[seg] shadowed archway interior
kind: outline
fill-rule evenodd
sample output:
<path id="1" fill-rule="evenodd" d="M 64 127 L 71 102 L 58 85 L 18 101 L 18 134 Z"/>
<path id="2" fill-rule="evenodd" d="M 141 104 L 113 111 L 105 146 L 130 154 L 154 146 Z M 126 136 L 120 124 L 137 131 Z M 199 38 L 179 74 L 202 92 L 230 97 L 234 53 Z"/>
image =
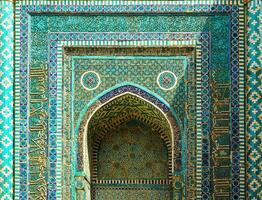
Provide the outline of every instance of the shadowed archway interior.
<path id="1" fill-rule="evenodd" d="M 106 134 L 101 142 L 97 155 L 97 178 L 99 181 L 116 180 L 130 180 L 145 180 L 156 179 L 154 180 L 168 179 L 168 152 L 164 142 L 158 133 L 158 130 L 139 120 L 135 119 L 130 119 L 113 128 Z"/>
<path id="2" fill-rule="evenodd" d="M 91 177 L 91 187 L 92 199 L 115 199 L 119 198 L 138 199 L 139 194 L 143 197 L 161 197 L 161 199 L 172 199 L 172 171 L 178 166 L 172 166 L 172 159 L 179 156 L 179 148 L 177 144 L 174 148 L 174 141 L 178 142 L 179 134 L 175 135 L 172 127 L 167 118 L 166 114 L 161 111 L 155 106 L 143 99 L 130 93 L 127 93 L 115 98 L 99 108 L 92 116 L 88 124 L 87 135 L 87 142 L 89 158 L 89 166 Z"/>

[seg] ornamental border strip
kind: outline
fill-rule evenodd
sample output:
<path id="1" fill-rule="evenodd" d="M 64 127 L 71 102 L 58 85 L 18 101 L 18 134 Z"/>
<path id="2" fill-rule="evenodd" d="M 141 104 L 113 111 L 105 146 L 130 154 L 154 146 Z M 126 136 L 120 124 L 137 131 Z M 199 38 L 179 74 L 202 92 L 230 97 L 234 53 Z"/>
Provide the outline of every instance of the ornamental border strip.
<path id="1" fill-rule="evenodd" d="M 231 113 L 230 117 L 231 141 L 230 147 L 231 145 L 231 198 L 235 199 L 239 199 L 245 196 L 245 112 L 244 108 L 245 100 L 244 84 L 245 70 L 245 30 L 244 26 L 245 22 L 244 15 L 244 8 L 245 7 L 241 6 L 236 9 L 233 9 L 231 15 L 231 53 L 230 58 L 231 68 L 231 80 L 230 95 Z"/>
<path id="2" fill-rule="evenodd" d="M 14 76 L 13 72 L 14 70 L 13 66 L 14 52 L 14 45 L 13 47 L 14 38 L 13 34 L 14 22 L 13 11 L 14 13 L 12 2 L 4 1 L 0 1 L 0 53 L 1 57 L 0 66 L 0 133 L 0 171 L 0 199 L 11 200 L 13 196 L 13 160 L 14 154 L 13 150 L 14 140 L 13 136 L 14 132 L 13 130 L 14 128 L 13 121 L 14 123 L 14 115 L 13 111 L 14 107 L 13 100 L 13 94 L 14 86 L 13 88 Z"/>
<path id="3" fill-rule="evenodd" d="M 259 96 L 261 97 L 262 93 L 261 81 L 262 67 L 261 69 L 262 63 L 261 59 L 262 55 L 262 41 L 261 36 L 259 39 L 259 34 L 261 34 L 261 29 L 262 21 L 258 19 L 262 16 L 261 10 L 262 8 L 262 3 L 258 1 L 254 0 L 250 2 L 249 7 L 247 11 L 248 40 L 247 61 L 247 70 L 246 81 L 247 87 L 246 118 L 247 122 L 246 129 L 247 130 L 246 153 L 247 161 L 246 159 L 247 181 L 247 192 L 246 199 L 260 199 L 262 192 L 262 182 L 261 173 L 262 169 L 261 162 L 262 164 L 261 144 L 262 136 L 261 138 L 262 128 L 261 124 L 262 118 L 262 102 L 261 98 L 259 100 Z"/>
<path id="4" fill-rule="evenodd" d="M 21 147 L 15 149 L 15 155 L 20 155 L 15 157 L 15 171 L 16 175 L 15 184 L 18 180 L 27 182 L 28 164 L 26 160 L 23 160 L 22 165 L 18 166 L 19 161 L 19 157 L 23 156 L 27 157 L 28 152 L 27 145 L 21 145 L 19 136 L 17 130 L 21 127 L 27 127 L 28 116 L 20 115 L 20 111 L 22 113 L 28 109 L 28 103 L 26 99 L 28 92 L 26 87 L 28 83 L 28 74 L 29 68 L 26 57 L 28 57 L 22 53 L 28 51 L 28 47 L 25 40 L 28 39 L 28 26 L 22 26 L 26 29 L 20 29 L 21 21 L 23 25 L 28 23 L 28 13 L 39 12 L 56 12 L 52 8 L 57 8 L 58 6 L 51 7 L 43 6 L 38 6 L 39 10 L 36 10 L 36 5 L 27 5 L 31 3 L 37 4 L 35 1 L 19 1 L 16 5 L 16 52 L 15 64 L 16 66 L 16 97 L 15 104 L 17 105 L 15 111 L 16 116 L 21 116 L 18 121 L 16 121 L 15 143 Z M 244 21 L 242 3 L 238 1 L 234 2 L 228 1 L 229 5 L 234 4 L 232 7 L 228 5 L 224 6 L 208 5 L 195 7 L 191 5 L 198 5 L 203 1 L 196 3 L 191 2 L 190 7 L 180 6 L 184 3 L 177 1 L 179 2 L 172 4 L 176 7 L 168 7 L 163 5 L 164 3 L 158 2 L 157 6 L 154 5 L 149 7 L 143 4 L 138 7 L 125 5 L 111 6 L 104 6 L 108 9 L 102 10 L 104 13 L 133 12 L 139 13 L 141 12 L 160 13 L 164 12 L 168 13 L 181 12 L 188 12 L 191 8 L 193 12 L 206 12 L 211 13 L 224 12 L 231 13 L 231 10 L 235 10 L 234 14 L 240 13 L 239 32 L 240 44 L 239 45 L 239 51 L 233 49 L 232 52 L 238 54 L 240 63 L 236 64 L 232 61 L 232 72 L 231 77 L 239 75 L 239 79 L 243 81 L 239 83 L 240 92 L 235 92 L 234 99 L 231 99 L 232 101 L 236 99 L 243 103 L 244 101 L 244 86 L 243 82 L 244 78 L 244 43 L 242 39 L 244 38 Z M 232 110 L 232 115 L 236 116 L 234 122 L 238 123 L 239 128 L 236 132 L 236 138 L 240 133 L 239 143 L 240 149 L 236 148 L 235 152 L 238 153 L 240 158 L 235 165 L 240 169 L 240 173 L 238 170 L 236 173 L 240 180 L 240 190 L 241 196 L 243 196 L 245 187 L 244 186 L 244 121 L 240 120 L 244 118 L 244 106 L 240 103 L 239 106 L 240 110 L 236 113 Z M 92 12 L 99 12 L 101 8 L 95 5 L 87 6 L 81 6 L 81 8 L 89 8 L 86 10 L 72 10 L 76 5 L 72 6 L 61 6 L 62 9 L 57 11 L 58 14 L 61 11 L 71 13 L 83 12 L 88 13 Z M 21 134 L 24 138 L 24 144 L 27 144 L 28 132 L 21 129 Z M 26 184 L 21 194 L 22 197 L 25 196 L 28 189 Z M 73 4 L 86 5 L 83 1 L 73 2 Z M 48 1 L 40 1 L 44 5 L 53 5 Z M 24 173 L 17 177 L 17 173 L 23 168 Z M 236 39 L 235 33 L 238 33 L 238 29 L 231 36 Z M 237 20 L 238 17 L 232 15 L 232 20 Z M 238 13 L 238 6 L 235 5 L 240 5 L 240 9 Z M 20 83 L 20 78 L 25 80 Z M 19 196 L 16 189 L 16 197 Z M 218 7 L 223 8 L 218 11 Z M 26 4 L 26 7 L 20 6 Z M 21 39 L 21 44 L 19 43 L 19 39 Z M 171 5 L 170 1 L 167 5 Z M 238 64 L 240 68 L 238 72 Z M 24 100 L 20 97 L 26 98 Z M 231 79 L 235 82 L 234 78 Z M 51 8 L 51 11 L 47 9 Z M 19 106 L 23 106 L 23 109 Z M 239 141 L 233 141 L 237 143 Z M 21 71 L 19 71 L 21 66 Z M 22 153 L 20 150 L 22 148 Z"/>
<path id="5" fill-rule="evenodd" d="M 101 1 L 89 0 L 90 1 L 82 0 L 76 0 L 72 1 L 68 0 L 63 1 L 55 0 L 19 0 L 19 2 L 23 5 L 73 5 L 77 4 L 78 5 L 99 6 L 104 5 L 108 6 L 109 5 L 117 6 L 130 5 L 243 5 L 245 1 L 239 0 L 187 0 L 163 1 L 159 0 L 155 1 L 148 1 L 144 0 L 137 2 L 139 1 L 131 1 L 125 0 L 121 1 L 117 0 L 105 0 Z"/>

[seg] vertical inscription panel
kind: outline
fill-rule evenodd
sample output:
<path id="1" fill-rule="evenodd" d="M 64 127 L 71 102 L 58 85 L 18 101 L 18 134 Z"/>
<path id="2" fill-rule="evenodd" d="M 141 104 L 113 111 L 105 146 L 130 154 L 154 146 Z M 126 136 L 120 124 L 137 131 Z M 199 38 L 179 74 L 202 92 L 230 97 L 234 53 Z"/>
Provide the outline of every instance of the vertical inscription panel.
<path id="1" fill-rule="evenodd" d="M 48 95 L 47 97 L 48 88 L 46 84 L 48 76 L 46 66 L 42 66 L 30 69 L 30 99 L 29 132 L 30 137 L 29 144 L 29 164 L 31 172 L 30 174 L 29 183 L 30 186 L 29 191 L 30 198 L 35 199 L 45 199 L 47 196 L 47 184 L 46 180 L 47 160 L 46 145 L 47 147 L 47 131 L 48 127 L 47 124 L 47 120 L 48 112 L 47 114 L 48 100 Z"/>

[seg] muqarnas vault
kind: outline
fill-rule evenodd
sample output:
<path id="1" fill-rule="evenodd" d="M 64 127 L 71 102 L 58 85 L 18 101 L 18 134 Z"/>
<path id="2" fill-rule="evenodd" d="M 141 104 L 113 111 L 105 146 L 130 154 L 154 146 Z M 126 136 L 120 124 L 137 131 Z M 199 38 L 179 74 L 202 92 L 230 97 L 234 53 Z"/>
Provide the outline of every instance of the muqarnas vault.
<path id="1" fill-rule="evenodd" d="M 129 200 L 150 199 L 215 199 L 219 200 L 234 199 L 246 199 L 257 200 L 261 198 L 261 123 L 262 107 L 261 92 L 261 1 L 225 0 L 208 1 L 204 0 L 168 1 L 97 1 L 1 0 L 0 5 L 1 69 L 0 78 L 0 199 L 80 199 L 108 200 L 125 199 Z"/>

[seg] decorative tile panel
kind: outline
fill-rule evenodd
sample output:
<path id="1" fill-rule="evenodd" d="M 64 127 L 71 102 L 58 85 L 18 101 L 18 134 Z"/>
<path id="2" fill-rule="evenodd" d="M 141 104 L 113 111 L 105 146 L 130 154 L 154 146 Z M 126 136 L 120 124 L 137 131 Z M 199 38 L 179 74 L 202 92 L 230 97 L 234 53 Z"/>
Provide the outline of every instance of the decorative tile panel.
<path id="1" fill-rule="evenodd" d="M 170 110 L 179 110 L 177 120 L 181 129 L 187 134 L 181 135 L 182 173 L 174 175 L 174 180 L 182 182 L 191 181 L 196 185 L 196 192 L 191 197 L 189 192 L 183 191 L 184 197 L 201 199 L 218 198 L 228 198 L 239 199 L 244 198 L 245 172 L 244 159 L 244 15 L 243 2 L 222 0 L 217 2 L 203 1 L 88 1 L 16 1 L 16 96 L 17 94 L 15 113 L 16 117 L 15 142 L 15 199 L 49 199 L 74 198 L 81 193 L 83 187 L 78 184 L 69 191 L 70 195 L 62 196 L 63 170 L 67 168 L 70 176 L 67 180 L 72 184 L 81 183 L 75 180 L 77 155 L 69 152 L 76 152 L 78 143 L 77 139 L 81 119 L 85 116 L 88 107 L 99 100 L 113 96 L 114 92 L 120 92 L 124 88 L 133 89 L 137 86 L 113 85 L 107 88 L 103 84 L 106 69 L 100 55 L 94 57 L 100 58 L 99 62 L 90 60 L 79 65 L 81 73 L 76 72 L 76 78 L 71 77 L 73 56 L 65 55 L 65 48 L 94 47 L 120 47 L 139 48 L 148 46 L 165 48 L 171 46 L 178 49 L 184 47 L 191 48 L 195 55 L 195 65 L 192 57 L 186 55 L 188 71 L 183 75 L 191 78 L 179 87 L 180 76 L 175 73 L 173 67 L 157 71 L 149 82 L 144 83 L 145 95 L 150 94 L 159 102 L 166 103 L 163 109 Z M 186 170 L 195 170 L 188 168 L 195 155 L 196 161 L 196 179 Z M 111 70 L 112 77 L 126 69 L 118 65 L 116 72 Z M 143 83 L 139 81 L 119 76 L 120 81 Z M 63 143 L 64 134 L 73 140 L 68 146 Z M 80 94 L 88 94 L 93 93 L 92 98 L 77 99 Z M 88 67 L 90 62 L 97 63 L 103 70 Z M 186 90 L 193 91 L 196 87 L 196 94 L 185 96 Z M 179 94 L 173 99 L 165 95 L 173 92 Z M 64 158 L 68 159 L 70 166 L 61 165 Z M 172 71 L 162 78 L 161 74 L 168 71 Z M 72 104 L 72 98 L 76 99 L 79 104 Z M 175 190 L 180 190 L 180 186 L 174 186 Z M 78 86 L 75 92 L 70 89 Z M 64 130 L 65 122 L 69 124 Z M 180 174 L 188 174 L 188 178 Z M 178 195 L 173 198 L 183 198 Z M 221 97 L 227 99 L 222 102 Z M 196 133 L 196 142 L 193 138 Z"/>

